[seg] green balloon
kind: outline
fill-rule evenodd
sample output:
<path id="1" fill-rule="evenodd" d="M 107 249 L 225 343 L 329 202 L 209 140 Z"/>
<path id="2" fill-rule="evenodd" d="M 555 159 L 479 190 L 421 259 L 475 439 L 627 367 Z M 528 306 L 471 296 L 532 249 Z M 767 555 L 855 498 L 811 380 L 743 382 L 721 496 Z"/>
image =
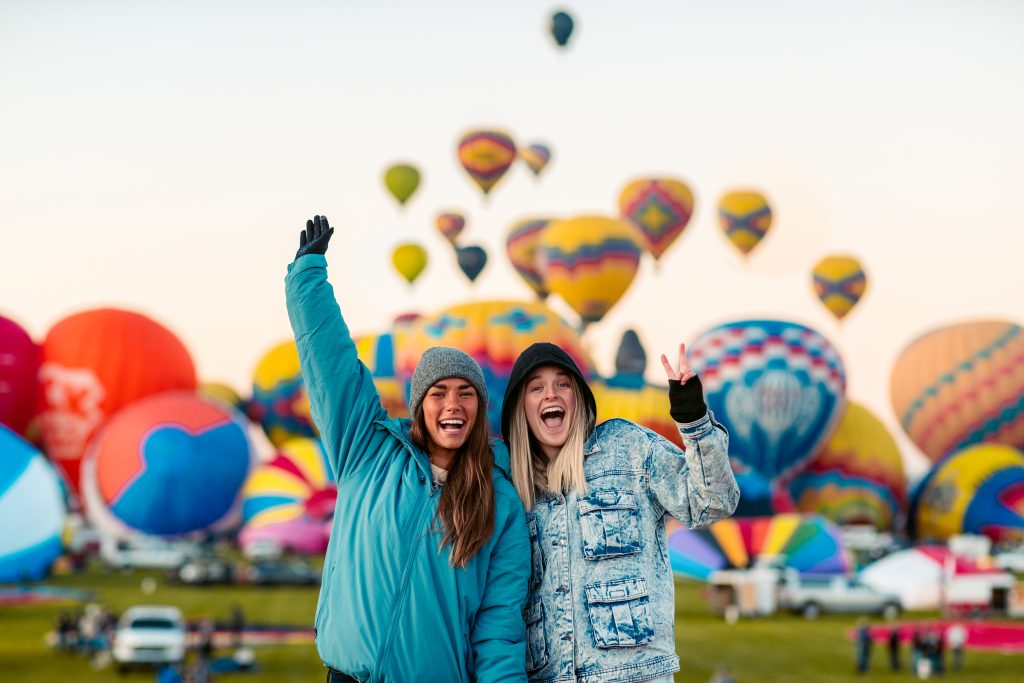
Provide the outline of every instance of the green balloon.
<path id="1" fill-rule="evenodd" d="M 398 201 L 402 206 L 414 194 L 420 183 L 420 173 L 415 167 L 405 164 L 398 164 L 390 167 L 385 171 L 384 182 L 388 190 Z"/>

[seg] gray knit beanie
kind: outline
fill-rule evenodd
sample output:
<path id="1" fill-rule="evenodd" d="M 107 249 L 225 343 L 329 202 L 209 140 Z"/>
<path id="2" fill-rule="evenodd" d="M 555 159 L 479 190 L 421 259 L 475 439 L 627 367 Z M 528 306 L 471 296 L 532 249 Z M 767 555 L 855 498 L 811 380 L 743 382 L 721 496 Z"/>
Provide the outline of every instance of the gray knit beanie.
<path id="1" fill-rule="evenodd" d="M 423 353 L 413 373 L 409 395 L 410 413 L 415 415 L 427 391 L 440 380 L 455 377 L 467 380 L 476 390 L 484 406 L 488 404 L 488 394 L 482 371 L 478 363 L 470 356 L 461 350 L 450 347 L 431 347 Z"/>

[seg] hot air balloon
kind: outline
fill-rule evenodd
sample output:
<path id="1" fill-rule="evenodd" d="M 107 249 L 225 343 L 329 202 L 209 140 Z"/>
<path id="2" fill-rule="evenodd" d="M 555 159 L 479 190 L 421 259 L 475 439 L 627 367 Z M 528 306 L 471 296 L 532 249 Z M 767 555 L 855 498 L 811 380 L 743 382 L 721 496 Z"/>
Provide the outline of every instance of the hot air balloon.
<path id="1" fill-rule="evenodd" d="M 439 214 L 436 219 L 436 226 L 439 232 L 454 246 L 458 237 L 464 229 L 466 222 L 462 214 L 451 212 Z"/>
<path id="2" fill-rule="evenodd" d="M 485 130 L 472 130 L 463 135 L 458 144 L 457 153 L 460 162 L 473 181 L 478 185 L 486 197 L 493 187 L 498 183 L 515 160 L 517 155 L 516 147 L 511 137 L 501 131 Z"/>
<path id="3" fill-rule="evenodd" d="M 643 376 L 646 369 L 647 357 L 646 352 L 635 330 L 629 329 L 624 332 L 617 351 L 615 360 L 616 374 L 620 376 Z"/>
<path id="4" fill-rule="evenodd" d="M 966 448 L 944 459 L 933 467 L 915 490 L 910 520 L 912 534 L 919 539 L 944 540 L 955 534 L 984 534 L 996 541 L 1011 539 L 1018 542 L 1024 539 L 1024 453 L 1012 447 L 996 444 L 981 444 Z"/>
<path id="5" fill-rule="evenodd" d="M 564 49 L 568 44 L 574 28 L 574 22 L 571 16 L 565 11 L 557 11 L 552 15 L 550 25 L 550 33 L 557 46 Z"/>
<path id="6" fill-rule="evenodd" d="M 753 517 L 770 516 L 776 514 L 796 512 L 797 508 L 789 493 L 788 489 L 777 481 L 770 480 L 748 467 L 733 460 L 732 465 L 733 473 L 740 490 L 740 500 L 736 509 L 733 514 L 734 517 Z"/>
<path id="7" fill-rule="evenodd" d="M 790 477 L 815 454 L 831 434 L 842 414 L 845 403 L 845 369 L 837 351 L 826 338 L 811 329 L 795 323 L 769 320 L 750 320 L 721 325 L 701 335 L 687 350 L 691 366 L 700 376 L 709 407 L 730 432 L 730 456 L 769 480 Z"/>
<path id="8" fill-rule="evenodd" d="M 852 567 L 849 554 L 843 546 L 839 530 L 826 519 L 815 515 L 784 514 L 771 517 L 732 518 L 719 521 L 704 529 L 688 530 L 672 518 L 667 525 L 669 557 L 673 571 L 683 576 L 705 580 L 719 569 L 743 569 L 753 566 L 759 557 L 782 558 L 784 566 L 809 574 L 846 574 Z"/>
<path id="9" fill-rule="evenodd" d="M 511 227 L 506 239 L 506 249 L 510 261 L 518 273 L 542 301 L 549 295 L 545 285 L 537 263 L 538 251 L 541 233 L 550 224 L 550 219 L 544 218 L 532 218 L 519 221 Z"/>
<path id="10" fill-rule="evenodd" d="M 279 447 L 291 438 L 316 436 L 317 432 L 311 416 L 308 398 L 304 390 L 297 349 L 294 341 L 290 340 L 276 345 L 261 358 L 254 373 L 252 398 L 248 406 L 248 416 L 261 425 L 272 443 Z"/>
<path id="11" fill-rule="evenodd" d="M 52 466 L 38 450 L 5 426 L 0 425 L 0 517 L 4 522 L 0 527 L 0 583 L 42 579 L 47 575 L 52 564 L 62 552 L 61 534 L 65 520 L 65 508 L 58 476 Z"/>
<path id="12" fill-rule="evenodd" d="M 198 389 L 198 394 L 203 397 L 218 400 L 244 413 L 246 409 L 246 403 L 241 397 L 236 390 L 227 384 L 220 382 L 202 382 Z"/>
<path id="13" fill-rule="evenodd" d="M 821 259 L 815 266 L 812 272 L 812 286 L 817 296 L 832 315 L 841 320 L 847 315 L 863 296 L 867 286 L 867 278 L 859 262 L 851 256 L 833 255 Z"/>
<path id="14" fill-rule="evenodd" d="M 905 513 L 907 482 L 902 459 L 895 440 L 878 418 L 860 404 L 848 402 L 840 423 L 827 443 L 789 484 L 789 490 L 800 511 L 821 514 L 837 524 L 870 524 L 881 530 L 893 529 L 895 521 Z"/>
<path id="15" fill-rule="evenodd" d="M 535 177 L 539 177 L 551 158 L 551 151 L 549 147 L 542 144 L 536 143 L 518 151 L 523 161 L 533 173 Z"/>
<path id="16" fill-rule="evenodd" d="M 320 554 L 326 551 L 337 494 L 336 483 L 321 442 L 317 439 L 300 439 L 287 441 L 272 460 L 257 467 L 251 474 L 245 484 L 242 495 L 242 509 L 243 527 L 239 535 L 239 544 L 244 549 L 256 543 L 271 541 L 283 550 L 307 554 Z"/>
<path id="17" fill-rule="evenodd" d="M 457 261 L 460 268 L 471 283 L 475 281 L 486 265 L 488 257 L 486 251 L 481 246 L 465 246 L 456 248 Z"/>
<path id="18" fill-rule="evenodd" d="M 624 221 L 598 216 L 581 216 L 552 222 L 541 234 L 538 262 L 545 284 L 549 291 L 559 294 L 580 317 L 584 324 L 599 321 L 622 296 L 633 281 L 639 265 L 640 249 L 634 239 L 633 230 Z"/>
<path id="19" fill-rule="evenodd" d="M 645 249 L 657 260 L 682 232 L 690 221 L 694 207 L 694 197 L 689 187 L 681 181 L 668 178 L 649 178 L 635 180 L 626 185 L 620 194 L 619 205 L 621 215 L 635 227 L 639 238 Z"/>
<path id="20" fill-rule="evenodd" d="M 890 393 L 894 411 L 906 433 L 923 452 L 934 461 L 970 445 L 986 442 L 1003 444 L 1024 450 L 1024 332 L 1019 325 L 1000 321 L 979 321 L 954 324 L 928 333 L 911 343 L 896 360 L 890 379 Z"/>
<path id="21" fill-rule="evenodd" d="M 74 491 L 79 491 L 79 469 L 86 442 L 105 418 L 136 400 L 153 394 L 176 389 L 195 391 L 197 384 L 195 369 L 187 349 L 170 331 L 151 319 L 138 313 L 115 309 L 97 309 L 75 314 L 61 320 L 49 331 L 43 345 L 39 377 L 42 391 L 41 430 L 45 452 L 60 466 Z"/>
<path id="22" fill-rule="evenodd" d="M 420 185 L 421 178 L 420 173 L 416 167 L 408 164 L 397 164 L 389 167 L 384 173 L 384 184 L 393 197 L 403 206 L 411 197 Z"/>
<path id="23" fill-rule="evenodd" d="M 392 251 L 392 262 L 395 269 L 409 284 L 413 284 L 426 267 L 428 262 L 428 254 L 423 247 L 415 243 L 402 243 Z"/>
<path id="24" fill-rule="evenodd" d="M 358 356 L 370 372 L 384 408 L 392 418 L 408 417 L 404 383 L 397 378 L 396 367 L 396 349 L 395 336 L 391 333 L 380 333 L 382 334 L 358 336 L 354 340 Z M 396 328 L 402 325 L 402 321 L 396 320 Z"/>
<path id="25" fill-rule="evenodd" d="M 764 196 L 755 191 L 733 191 L 725 194 L 720 198 L 718 207 L 719 221 L 721 228 L 731 243 L 744 255 L 749 254 L 761 241 L 772 225 L 772 211 Z"/>
<path id="26" fill-rule="evenodd" d="M 433 346 L 450 346 L 462 349 L 481 364 L 490 399 L 488 415 L 493 434 L 500 433 L 501 400 L 513 365 L 519 354 L 534 342 L 547 341 L 562 347 L 577 363 L 586 376 L 592 375 L 592 366 L 577 335 L 558 315 L 542 304 L 512 301 L 484 301 L 451 307 L 431 316 L 421 318 L 404 334 L 404 338 L 398 345 L 398 375 L 408 382 L 423 352 Z"/>
<path id="27" fill-rule="evenodd" d="M 37 377 L 40 363 L 40 349 L 25 330 L 11 320 L 0 315 L 0 425 L 5 425 L 18 434 L 24 434 L 36 410 L 38 401 L 38 381 Z"/>
<path id="28" fill-rule="evenodd" d="M 239 496 L 253 461 L 253 452 L 248 438 L 245 417 L 219 402 L 181 391 L 163 393 L 138 400 L 115 414 L 90 442 L 82 470 L 82 488 L 89 518 L 100 530 L 122 537 L 138 533 L 169 537 L 228 528 L 240 520 Z"/>

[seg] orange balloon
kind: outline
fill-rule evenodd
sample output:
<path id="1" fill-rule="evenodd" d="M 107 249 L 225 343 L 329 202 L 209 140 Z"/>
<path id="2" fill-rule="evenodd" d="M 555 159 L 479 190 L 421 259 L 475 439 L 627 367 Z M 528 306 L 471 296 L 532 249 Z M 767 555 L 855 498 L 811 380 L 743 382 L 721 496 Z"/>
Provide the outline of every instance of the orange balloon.
<path id="1" fill-rule="evenodd" d="M 142 397 L 174 389 L 194 391 L 197 385 L 196 372 L 189 352 L 175 335 L 158 323 L 139 313 L 116 309 L 96 309 L 72 315 L 58 322 L 49 332 L 43 344 L 40 383 L 42 388 L 41 433 L 45 452 L 63 469 L 72 488 L 79 491 L 79 470 L 82 456 L 89 438 L 103 421 L 121 408 Z"/>

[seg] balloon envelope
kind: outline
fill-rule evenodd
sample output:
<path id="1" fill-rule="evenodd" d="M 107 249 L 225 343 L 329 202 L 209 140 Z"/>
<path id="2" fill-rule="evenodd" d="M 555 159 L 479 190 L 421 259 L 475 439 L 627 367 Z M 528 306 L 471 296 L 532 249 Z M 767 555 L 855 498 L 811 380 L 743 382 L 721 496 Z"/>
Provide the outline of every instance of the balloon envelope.
<path id="1" fill-rule="evenodd" d="M 551 221 L 546 218 L 532 218 L 519 221 L 512 226 L 506 238 L 506 249 L 508 257 L 516 271 L 541 300 L 545 299 L 548 295 L 538 263 L 538 251 L 540 244 L 540 238 L 544 230 Z"/>
<path id="2" fill-rule="evenodd" d="M 466 246 L 464 247 L 456 247 L 457 261 L 460 268 L 471 283 L 475 281 L 486 265 L 487 261 L 487 253 L 482 247 L 476 246 Z"/>
<path id="3" fill-rule="evenodd" d="M 289 340 L 276 345 L 261 358 L 256 367 L 253 380 L 253 395 L 248 407 L 248 416 L 260 424 L 273 444 L 279 447 L 288 440 L 300 436 L 308 437 L 318 435 L 310 413 L 308 398 L 304 390 L 297 348 L 294 341 Z"/>
<path id="4" fill-rule="evenodd" d="M 5 425 L 18 434 L 24 434 L 29 422 L 36 412 L 38 400 L 38 373 L 40 362 L 40 349 L 25 330 L 12 320 L 0 315 L 0 425 Z"/>
<path id="5" fill-rule="evenodd" d="M 546 145 L 534 143 L 519 151 L 519 155 L 534 175 L 539 177 L 551 158 L 551 149 Z"/>
<path id="6" fill-rule="evenodd" d="M 397 164 L 386 169 L 384 177 L 384 184 L 393 197 L 403 206 L 411 197 L 419 186 L 421 178 L 420 173 L 416 167 L 406 164 Z"/>
<path id="7" fill-rule="evenodd" d="M 584 323 L 599 321 L 623 295 L 633 281 L 639 265 L 640 249 L 634 238 L 633 230 L 624 221 L 598 216 L 581 216 L 552 222 L 541 234 L 538 261 L 545 285 L 552 292 L 559 294 L 580 317 Z"/>
<path id="8" fill-rule="evenodd" d="M 828 340 L 814 330 L 795 323 L 769 320 L 748 320 L 721 325 L 701 335 L 688 349 L 690 364 L 701 378 L 708 406 L 730 432 L 730 456 L 769 480 L 791 476 L 813 456 L 829 436 L 841 417 L 845 403 L 845 369 L 837 351 Z"/>
<path id="9" fill-rule="evenodd" d="M 245 418 L 222 403 L 185 392 L 167 392 L 136 401 L 113 416 L 91 442 L 83 467 L 83 490 L 89 517 L 98 528 L 120 536 L 140 532 L 151 535 L 171 537 L 224 528 L 237 521 L 239 494 L 248 475 L 253 458 L 252 448 L 247 436 Z"/>
<path id="10" fill-rule="evenodd" d="M 1024 453 L 1012 447 L 996 444 L 982 444 L 969 447 L 952 455 L 935 465 L 918 486 L 915 492 L 911 516 L 911 531 L 919 539 L 944 540 L 955 534 L 985 534 L 996 540 L 1010 539 L 1018 542 L 1024 539 Z"/>
<path id="11" fill-rule="evenodd" d="M 830 439 L 803 470 L 790 482 L 789 489 L 800 511 L 821 514 L 837 524 L 870 524 L 881 530 L 890 530 L 905 512 L 907 481 L 900 452 L 894 439 L 882 422 L 866 408 L 856 403 L 848 402 L 843 417 Z"/>
<path id="12" fill-rule="evenodd" d="M 58 322 L 49 332 L 44 342 L 39 376 L 42 387 L 41 431 L 45 451 L 64 472 L 73 490 L 79 491 L 79 467 L 86 443 L 103 420 L 138 399 L 158 393 L 176 389 L 194 391 L 197 385 L 195 369 L 187 349 L 170 331 L 144 315 L 117 309 L 96 309 L 72 315 Z"/>
<path id="13" fill-rule="evenodd" d="M 745 256 L 757 246 L 772 226 L 773 213 L 763 194 L 752 191 L 732 191 L 723 195 L 719 201 L 718 212 L 720 226 L 726 237 Z"/>
<path id="14" fill-rule="evenodd" d="M 636 229 L 637 234 L 644 247 L 657 261 L 689 223 L 694 207 L 694 197 L 689 187 L 681 181 L 669 178 L 649 178 L 632 181 L 622 190 L 619 201 L 620 212 Z"/>
<path id="15" fill-rule="evenodd" d="M 570 14 L 564 11 L 556 11 L 551 18 L 550 31 L 553 39 L 558 46 L 562 48 L 566 47 L 572 34 L 574 27 L 574 22 Z"/>
<path id="16" fill-rule="evenodd" d="M 436 219 L 436 227 L 449 243 L 455 245 L 458 237 L 464 229 L 466 221 L 464 216 L 458 213 L 451 212 L 439 214 Z"/>
<path id="17" fill-rule="evenodd" d="M 463 135 L 458 144 L 457 152 L 459 160 L 466 172 L 486 196 L 501 179 L 517 157 L 516 147 L 511 137 L 501 131 L 489 130 L 472 130 Z"/>
<path id="18" fill-rule="evenodd" d="M 64 526 L 65 510 L 58 476 L 51 465 L 38 450 L 5 426 L 0 425 L 0 519 L 5 521 L 0 527 L 0 583 L 35 580 L 45 577 L 54 561 L 62 552 L 61 534 Z"/>
<path id="19" fill-rule="evenodd" d="M 417 243 L 402 243 L 392 251 L 392 262 L 395 269 L 409 284 L 413 284 L 427 266 L 428 258 L 426 250 Z"/>
<path id="20" fill-rule="evenodd" d="M 859 261 L 851 256 L 833 255 L 821 259 L 815 266 L 812 272 L 812 285 L 816 294 L 826 308 L 838 319 L 843 319 L 859 301 L 865 292 L 867 285 L 867 278 Z"/>
<path id="21" fill-rule="evenodd" d="M 955 324 L 930 332 L 911 343 L 896 360 L 890 379 L 890 392 L 894 412 L 908 436 L 934 462 L 969 445 L 981 443 L 998 443 L 1024 450 L 1024 331 L 1019 325 L 1001 321 L 979 321 Z"/>
<path id="22" fill-rule="evenodd" d="M 423 352 L 433 346 L 450 346 L 461 349 L 475 359 L 481 366 L 487 386 L 490 401 L 487 413 L 493 434 L 500 434 L 501 402 L 513 364 L 521 352 L 535 342 L 546 341 L 561 346 L 576 362 L 585 376 L 590 376 L 593 367 L 575 331 L 555 313 L 541 303 L 498 300 L 463 304 L 417 320 L 398 340 L 398 373 L 407 385 Z"/>
<path id="23" fill-rule="evenodd" d="M 668 439 L 681 448 L 683 444 L 677 427 L 669 413 L 668 387 L 644 383 L 642 376 L 630 375 L 617 375 L 606 379 L 594 379 L 590 383 L 597 405 L 597 422 L 600 423 L 612 418 L 624 418 L 655 432 Z"/>

